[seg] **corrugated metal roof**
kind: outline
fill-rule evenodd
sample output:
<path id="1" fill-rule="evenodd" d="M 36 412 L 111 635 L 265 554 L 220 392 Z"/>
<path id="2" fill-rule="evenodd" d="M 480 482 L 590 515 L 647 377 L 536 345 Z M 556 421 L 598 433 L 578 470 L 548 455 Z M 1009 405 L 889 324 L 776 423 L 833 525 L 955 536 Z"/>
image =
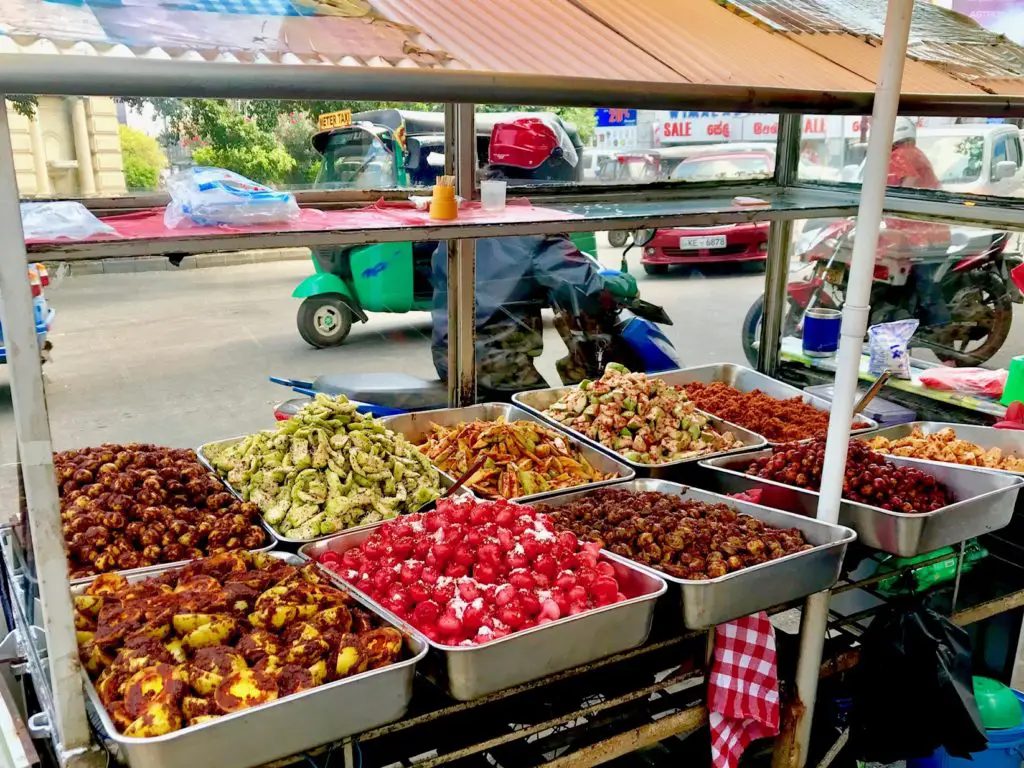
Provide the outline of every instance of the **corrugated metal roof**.
<path id="1" fill-rule="evenodd" d="M 374 5 L 385 17 L 420 28 L 452 55 L 473 69 L 648 81 L 678 82 L 683 79 L 681 75 L 567 0 L 431 0 L 373 0 Z"/>
<path id="2" fill-rule="evenodd" d="M 268 0 L 204 0 L 176 5 L 156 0 L 145 5 L 131 5 L 132 0 L 102 0 L 94 5 L 36 0 L 0 0 L 0 53 L 50 53 L 191 60 L 387 67 L 442 67 L 465 68 L 433 40 L 414 27 L 378 18 L 351 18 L 335 15 L 322 16 L 260 12 L 260 8 L 279 9 L 282 4 Z M 204 10 L 181 10 L 181 5 Z M 317 13 L 306 6 L 301 13 Z"/>
<path id="3" fill-rule="evenodd" d="M 918 0 L 915 4 L 907 55 L 961 79 L 971 81 L 982 75 L 999 78 L 1011 78 L 1024 75 L 1024 49 L 1002 36 L 987 30 L 968 17 L 929 3 Z M 883 0 L 718 0 L 772 28 L 797 35 L 802 40 L 812 40 L 817 35 L 845 31 L 881 39 L 884 29 L 887 2 Z"/>
<path id="4" fill-rule="evenodd" d="M 980 88 L 993 94 L 1003 96 L 1024 96 L 1024 79 L 1020 78 L 981 78 L 973 82 Z"/>
<path id="5" fill-rule="evenodd" d="M 867 79 L 874 81 L 881 69 L 881 45 L 852 34 L 838 33 L 823 34 L 807 34 L 793 35 L 791 39 Z M 901 91 L 907 93 L 941 94 L 980 93 L 979 89 L 926 63 L 913 60 L 906 60 Z"/>
<path id="6" fill-rule="evenodd" d="M 679 0 L 572 0 L 579 6 L 586 9 L 612 29 L 619 32 L 690 81 L 701 84 L 730 84 L 769 87 L 797 87 L 826 91 L 862 91 L 874 89 L 872 82 L 829 61 L 786 38 L 749 23 L 730 11 L 710 1 L 686 0 L 685 12 L 681 12 Z"/>

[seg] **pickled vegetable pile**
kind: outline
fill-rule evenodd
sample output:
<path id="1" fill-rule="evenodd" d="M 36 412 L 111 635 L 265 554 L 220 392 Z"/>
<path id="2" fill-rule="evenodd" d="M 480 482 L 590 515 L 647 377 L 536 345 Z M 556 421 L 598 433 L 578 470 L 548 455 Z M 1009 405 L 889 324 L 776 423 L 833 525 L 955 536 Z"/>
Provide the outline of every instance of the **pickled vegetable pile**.
<path id="1" fill-rule="evenodd" d="M 903 513 L 922 513 L 934 511 L 953 502 L 952 495 L 933 476 L 915 468 L 897 466 L 885 460 L 883 456 L 871 450 L 861 441 L 850 442 L 843 487 L 843 497 L 849 500 Z M 807 444 L 789 444 L 775 447 L 770 456 L 758 459 L 749 465 L 748 474 L 812 490 L 819 490 L 825 451 L 825 439 L 817 439 Z"/>
<path id="2" fill-rule="evenodd" d="M 283 536 L 291 539 L 308 540 L 356 526 L 376 522 L 416 509 L 440 496 L 440 475 L 427 458 L 403 437 L 385 428 L 381 421 L 360 413 L 344 396 L 334 399 L 321 394 L 289 420 L 280 423 L 275 430 L 258 433 L 226 447 L 207 446 L 206 457 L 233 488 L 258 506 L 266 522 Z"/>
<path id="3" fill-rule="evenodd" d="M 612 564 L 598 559 L 600 547 L 593 543 L 581 543 L 572 532 L 554 533 L 550 519 L 528 507 L 505 503 L 444 499 L 433 512 L 405 516 L 380 526 L 364 543 L 341 554 L 326 552 L 319 561 L 399 617 L 406 619 L 431 640 L 444 645 L 470 646 L 495 640 L 509 634 L 626 599 Z"/>
<path id="4" fill-rule="evenodd" d="M 870 448 L 878 453 L 995 469 L 1024 473 L 1024 457 L 1011 454 L 1004 454 L 1000 448 L 986 449 L 972 442 L 958 438 L 956 432 L 951 428 L 944 428 L 933 434 L 925 434 L 920 427 L 915 426 L 910 434 L 905 437 L 891 440 L 883 436 L 868 438 L 864 441 Z"/>
<path id="5" fill-rule="evenodd" d="M 265 546 L 269 537 L 260 524 L 257 506 L 238 502 L 215 476 L 199 463 L 194 451 L 131 443 L 126 445 L 109 444 L 54 454 L 54 462 L 60 493 L 62 528 L 72 579 L 107 572 L 170 563 L 236 549 L 255 549 Z"/>
<path id="6" fill-rule="evenodd" d="M 570 441 L 553 429 L 528 421 L 507 422 L 502 419 L 494 422 L 475 421 L 452 427 L 433 425 L 419 448 L 442 469 L 454 477 L 462 477 L 482 456 L 486 457 L 482 466 L 467 480 L 465 487 L 481 496 L 509 499 L 601 481 L 615 475 L 605 475 L 596 470 Z"/>
<path id="7" fill-rule="evenodd" d="M 585 381 L 549 407 L 546 414 L 560 423 L 618 452 L 629 461 L 642 464 L 660 464 L 703 456 L 742 447 L 742 443 L 730 432 L 718 433 L 683 392 L 657 378 L 649 378 L 643 373 L 632 373 L 619 364 L 612 363 L 607 366 L 604 375 L 598 381 Z"/>
<path id="8" fill-rule="evenodd" d="M 201 560 L 151 579 L 129 584 L 118 574 L 103 574 L 74 600 L 80 656 L 102 702 L 118 730 L 128 737 L 155 737 L 369 670 L 392 664 L 402 656 L 403 635 L 358 606 L 346 592 L 330 586 L 312 562 L 297 568 L 267 554 L 228 553 Z"/>
<path id="9" fill-rule="evenodd" d="M 626 489 L 601 489 L 556 508 L 538 504 L 538 510 L 549 514 L 556 529 L 568 531 L 585 540 L 595 542 L 615 553 L 656 568 L 673 577 L 690 580 L 707 580 L 811 548 L 799 529 L 776 529 L 725 504 L 712 504 L 657 492 L 639 492 Z"/>
<path id="10" fill-rule="evenodd" d="M 829 413 L 816 408 L 797 397 L 783 400 L 772 397 L 759 390 L 744 393 L 722 382 L 706 384 L 696 382 L 685 385 L 685 393 L 699 408 L 759 434 L 772 442 L 790 442 L 821 436 L 827 432 Z"/>

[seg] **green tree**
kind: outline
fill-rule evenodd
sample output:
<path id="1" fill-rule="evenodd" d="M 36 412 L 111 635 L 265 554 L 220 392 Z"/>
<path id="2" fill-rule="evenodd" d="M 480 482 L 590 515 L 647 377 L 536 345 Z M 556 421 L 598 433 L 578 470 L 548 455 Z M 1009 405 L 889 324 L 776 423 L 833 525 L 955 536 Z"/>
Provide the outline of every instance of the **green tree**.
<path id="1" fill-rule="evenodd" d="M 305 113 L 293 112 L 279 115 L 276 134 L 287 152 L 296 161 L 296 166 L 286 180 L 291 185 L 303 185 L 312 184 L 320 167 L 320 156 L 311 143 L 317 128 Z"/>
<path id="2" fill-rule="evenodd" d="M 167 159 L 156 140 L 140 131 L 121 124 L 119 129 L 124 175 L 127 188 L 131 191 L 139 190 L 144 191 L 157 189 L 160 171 L 168 166 Z"/>
<path id="3" fill-rule="evenodd" d="M 226 168 L 261 183 L 276 184 L 283 183 L 296 167 L 296 162 L 274 134 L 265 130 L 250 116 L 226 101 L 207 99 L 187 99 L 175 129 L 200 140 L 206 144 L 193 152 L 195 164 Z"/>

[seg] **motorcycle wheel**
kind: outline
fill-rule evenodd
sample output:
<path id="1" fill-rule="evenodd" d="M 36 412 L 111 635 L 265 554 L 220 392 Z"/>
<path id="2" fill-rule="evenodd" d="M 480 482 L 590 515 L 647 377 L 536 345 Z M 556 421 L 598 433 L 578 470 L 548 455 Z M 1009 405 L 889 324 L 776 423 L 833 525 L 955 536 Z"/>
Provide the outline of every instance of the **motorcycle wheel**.
<path id="1" fill-rule="evenodd" d="M 297 328 L 301 337 L 310 345 L 317 348 L 327 348 L 341 345 L 347 337 L 351 329 L 353 317 L 351 310 L 335 295 L 328 294 L 308 297 L 301 304 L 297 314 Z"/>
<path id="2" fill-rule="evenodd" d="M 1013 305 L 1004 281 L 996 275 L 986 274 L 973 279 L 961 278 L 953 282 L 946 291 L 948 303 L 954 326 L 959 322 L 970 322 L 970 316 L 980 311 L 985 312 L 987 333 L 979 338 L 955 338 L 944 340 L 942 328 L 935 334 L 939 342 L 944 341 L 961 355 L 967 355 L 970 359 L 935 351 L 936 357 L 941 361 L 956 367 L 969 367 L 983 364 L 997 353 L 1008 338 L 1013 318 Z M 981 340 L 980 345 L 973 349 L 969 348 L 970 344 Z"/>
<path id="3" fill-rule="evenodd" d="M 762 294 L 748 310 L 744 319 L 741 330 L 743 347 L 745 356 L 751 368 L 756 368 L 758 360 L 758 350 L 755 345 L 760 342 L 761 324 L 764 308 L 764 297 Z M 782 337 L 796 334 L 796 322 L 800 313 L 791 301 L 787 305 L 787 310 L 782 322 Z"/>

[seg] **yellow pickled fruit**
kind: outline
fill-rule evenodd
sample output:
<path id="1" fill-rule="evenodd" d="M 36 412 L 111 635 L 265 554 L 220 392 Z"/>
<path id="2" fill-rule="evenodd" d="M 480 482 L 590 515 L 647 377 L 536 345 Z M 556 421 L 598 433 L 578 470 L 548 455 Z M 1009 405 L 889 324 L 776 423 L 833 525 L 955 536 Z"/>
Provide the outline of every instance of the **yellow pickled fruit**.
<path id="1" fill-rule="evenodd" d="M 87 594 L 82 594 L 74 596 L 74 607 L 76 611 L 94 618 L 98 616 L 100 610 L 103 604 L 103 598 L 101 595 Z"/>
<path id="2" fill-rule="evenodd" d="M 91 596 L 101 596 L 106 595 L 117 596 L 129 586 L 126 578 L 119 574 L 113 573 L 104 573 L 95 578 L 85 590 L 85 594 Z"/>
<path id="3" fill-rule="evenodd" d="M 291 605 L 280 604 L 267 608 L 260 608 L 249 615 L 250 622 L 257 628 L 272 630 L 280 630 L 295 622 L 299 617 L 299 611 L 297 606 Z"/>
<path id="4" fill-rule="evenodd" d="M 164 644 L 164 646 L 177 663 L 183 663 L 187 661 L 187 657 L 181 641 L 180 639 L 175 637 Z"/>
<path id="5" fill-rule="evenodd" d="M 77 611 L 74 614 L 74 625 L 76 630 L 85 631 L 92 631 L 96 629 L 97 625 L 96 619 L 92 615 Z"/>
<path id="6" fill-rule="evenodd" d="M 123 730 L 125 737 L 138 738 L 150 738 L 166 734 L 181 729 L 183 722 L 182 715 L 173 705 L 166 701 L 158 699 L 150 703 L 142 714 Z"/>
<path id="7" fill-rule="evenodd" d="M 337 605 L 325 609 L 316 614 L 311 623 L 321 631 L 334 630 L 344 633 L 349 632 L 352 626 L 352 615 L 349 609 L 343 605 Z"/>
<path id="8" fill-rule="evenodd" d="M 199 725 L 218 719 L 218 716 L 214 714 L 208 714 L 195 717 L 188 720 L 187 724 L 189 727 Z"/>
<path id="9" fill-rule="evenodd" d="M 237 622 L 233 617 L 222 616 L 216 618 L 209 623 L 205 624 L 190 632 L 182 638 L 182 643 L 185 648 L 193 650 L 226 643 L 239 626 Z"/>
<path id="10" fill-rule="evenodd" d="M 101 647 L 92 642 L 88 642 L 80 647 L 80 656 L 83 666 L 90 675 L 96 676 L 107 667 L 113 663 L 114 659 L 110 654 Z"/>
<path id="11" fill-rule="evenodd" d="M 333 671 L 336 678 L 342 678 L 357 674 L 365 670 L 367 665 L 367 660 L 361 648 L 355 645 L 343 645 L 338 649 L 334 662 L 334 667 Z"/>
<path id="12" fill-rule="evenodd" d="M 276 700 L 278 696 L 277 685 L 273 678 L 266 674 L 249 670 L 233 672 L 225 677 L 214 694 L 214 702 L 219 711 L 226 713 L 236 712 L 250 707 Z"/>
<path id="13" fill-rule="evenodd" d="M 171 632 L 171 624 L 166 623 L 152 623 L 146 625 L 132 636 L 146 636 L 151 637 L 157 640 L 163 640 L 169 636 Z"/>
<path id="14" fill-rule="evenodd" d="M 201 626 L 206 625 L 213 621 L 214 616 L 210 614 L 194 613 L 175 614 L 172 620 L 175 631 L 182 636 L 194 631 Z"/>
<path id="15" fill-rule="evenodd" d="M 322 685 L 325 682 L 327 674 L 327 665 L 326 660 L 321 659 L 307 668 L 313 679 L 314 686 Z"/>
<path id="16" fill-rule="evenodd" d="M 109 705 L 113 702 L 122 698 L 123 684 L 124 680 L 120 675 L 114 674 L 106 669 L 97 680 L 95 686 L 97 694 L 105 705 Z"/>
<path id="17" fill-rule="evenodd" d="M 285 651 L 284 660 L 287 663 L 292 663 L 307 666 L 312 664 L 330 651 L 330 647 L 326 641 L 319 637 L 302 642 L 295 643 Z"/>
<path id="18" fill-rule="evenodd" d="M 91 631 L 78 630 L 76 633 L 76 641 L 80 647 L 93 641 L 95 633 Z"/>
<path id="19" fill-rule="evenodd" d="M 193 690 L 202 696 L 211 696 L 224 677 L 218 672 L 199 668 L 194 665 L 189 665 L 189 683 Z"/>
<path id="20" fill-rule="evenodd" d="M 190 723 L 198 718 L 211 715 L 213 710 L 213 704 L 207 699 L 188 695 L 182 698 L 181 710 L 184 716 Z"/>

